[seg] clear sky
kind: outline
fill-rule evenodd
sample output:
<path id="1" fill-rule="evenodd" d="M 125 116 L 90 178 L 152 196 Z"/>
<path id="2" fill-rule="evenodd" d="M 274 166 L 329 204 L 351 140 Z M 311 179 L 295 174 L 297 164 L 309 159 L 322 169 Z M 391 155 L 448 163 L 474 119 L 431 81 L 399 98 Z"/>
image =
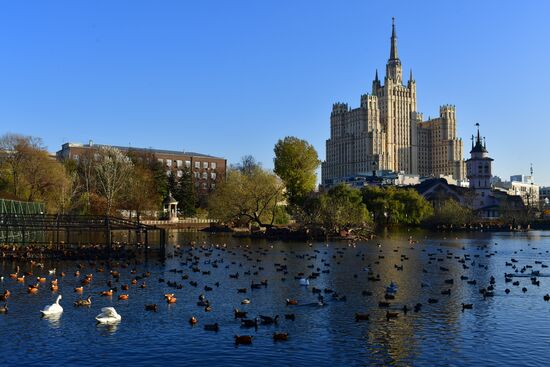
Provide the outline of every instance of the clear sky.
<path id="1" fill-rule="evenodd" d="M 51 152 L 58 150 L 63 142 L 89 142 L 194 151 L 226 157 L 231 163 L 250 153 L 267 167 L 272 167 L 273 146 L 278 139 L 291 134 L 312 142 L 323 160 L 332 104 L 339 101 L 358 107 L 361 93 L 369 92 L 376 67 L 382 76 L 389 52 L 392 15 L 396 17 L 399 52 L 406 77 L 411 66 L 417 83 L 418 109 L 425 117 L 438 115 L 440 104 L 456 104 L 459 133 L 468 153 L 475 122 L 479 122 L 494 164 L 494 173 L 504 178 L 512 174 L 528 174 L 531 162 L 538 182 L 550 186 L 550 21 L 550 1 L 294 1 L 109 1 L 17 1 L 0 2 L 0 132 L 15 132 L 42 137 Z"/>

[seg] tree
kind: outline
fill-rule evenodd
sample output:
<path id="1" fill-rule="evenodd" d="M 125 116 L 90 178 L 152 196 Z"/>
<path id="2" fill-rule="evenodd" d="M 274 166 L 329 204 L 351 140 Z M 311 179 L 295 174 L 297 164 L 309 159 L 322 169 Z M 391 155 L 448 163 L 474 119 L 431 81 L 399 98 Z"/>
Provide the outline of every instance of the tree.
<path id="1" fill-rule="evenodd" d="M 162 198 L 157 190 L 156 183 L 153 172 L 149 170 L 146 166 L 140 165 L 133 165 L 127 182 L 123 191 L 124 208 L 131 211 L 135 211 L 138 222 L 141 220 L 141 214 L 145 211 L 149 210 L 153 211 L 159 209 Z"/>
<path id="2" fill-rule="evenodd" d="M 101 147 L 97 153 L 97 161 L 95 167 L 98 188 L 98 192 L 105 200 L 105 210 L 107 215 L 110 214 L 117 199 L 121 191 L 127 183 L 132 170 L 133 165 L 130 159 L 119 150 L 113 147 Z"/>
<path id="3" fill-rule="evenodd" d="M 95 180 L 96 172 L 95 165 L 96 163 L 95 158 L 96 150 L 91 148 L 92 149 L 87 150 L 79 157 L 77 165 L 77 172 L 84 191 L 85 213 L 90 213 L 91 209 L 91 201 L 92 195 L 95 191 Z"/>
<path id="4" fill-rule="evenodd" d="M 231 169 L 237 170 L 241 172 L 242 174 L 249 175 L 253 173 L 256 168 L 261 168 L 261 163 L 257 161 L 256 160 L 252 155 L 246 155 L 242 157 L 240 162 L 231 166 Z"/>
<path id="5" fill-rule="evenodd" d="M 237 169 L 230 169 L 227 175 L 227 179 L 218 186 L 208 201 L 211 216 L 222 221 L 235 223 L 243 221 L 256 223 L 260 227 L 272 226 L 277 216 L 277 207 L 281 200 L 284 186 L 280 179 L 274 174 L 259 167 L 256 167 L 246 174 Z"/>
<path id="6" fill-rule="evenodd" d="M 174 198 L 179 201 L 178 207 L 180 212 L 186 217 L 193 217 L 196 213 L 196 196 L 192 176 L 192 171 L 186 167 L 182 169 L 182 174 L 178 181 L 178 185 L 175 194 Z"/>
<path id="7" fill-rule="evenodd" d="M 40 150 L 44 150 L 40 139 L 29 136 L 25 136 L 17 134 L 5 134 L 0 140 L 0 151 L 2 151 L 2 166 L 7 178 L 8 186 L 15 199 L 20 199 L 24 185 L 23 178 L 25 171 L 25 165 L 29 163 L 29 158 L 28 154 L 33 151 Z"/>
<path id="8" fill-rule="evenodd" d="M 472 210 L 459 204 L 457 201 L 450 199 L 445 201 L 438 207 L 434 211 L 434 215 L 425 221 L 429 224 L 436 225 L 461 226 L 466 225 L 472 222 L 474 216 Z"/>
<path id="9" fill-rule="evenodd" d="M 316 171 L 320 163 L 317 153 L 312 145 L 305 141 L 292 136 L 288 136 L 283 139 L 278 141 L 274 148 L 275 157 L 274 160 L 274 171 L 283 181 L 286 187 L 286 194 L 290 204 L 299 205 L 307 196 L 311 192 L 315 189 L 316 183 Z"/>
<path id="10" fill-rule="evenodd" d="M 380 225 L 396 224 L 415 225 L 430 217 L 433 213 L 433 209 L 429 202 L 416 191 L 412 189 L 404 188 L 399 188 L 392 186 L 386 187 L 370 186 L 366 186 L 361 189 L 363 200 L 369 211 L 373 214 L 373 218 L 376 223 Z"/>
<path id="11" fill-rule="evenodd" d="M 72 183 L 63 165 L 49 156 L 40 139 L 32 137 L 13 134 L 6 134 L 0 140 L 0 146 L 3 152 L 0 164 L 0 169 L 3 173 L 4 188 L 9 191 L 13 199 L 28 201 L 40 201 L 44 203 L 48 211 L 53 212 L 64 211 L 64 203 L 67 196 L 66 190 Z"/>
<path id="12" fill-rule="evenodd" d="M 363 203 L 361 194 L 359 190 L 350 187 L 344 184 L 340 184 L 330 189 L 328 193 L 320 195 L 320 218 L 323 226 L 329 232 L 337 233 L 342 230 L 349 230 L 359 228 L 370 222 L 370 218 L 367 208 Z"/>

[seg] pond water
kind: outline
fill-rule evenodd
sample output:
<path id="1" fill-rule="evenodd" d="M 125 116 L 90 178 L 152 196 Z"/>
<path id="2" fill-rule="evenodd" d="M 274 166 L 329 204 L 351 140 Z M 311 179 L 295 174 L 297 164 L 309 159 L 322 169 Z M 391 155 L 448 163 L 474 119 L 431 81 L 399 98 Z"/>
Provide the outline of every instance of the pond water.
<path id="1" fill-rule="evenodd" d="M 550 303 L 543 299 L 550 290 L 550 232 L 527 233 L 469 233 L 437 234 L 420 232 L 386 235 L 373 241 L 351 244 L 343 241 L 327 243 L 272 242 L 203 234 L 175 233 L 170 236 L 172 257 L 163 262 L 151 258 L 137 263 L 133 260 L 123 265 L 82 262 L 81 276 L 75 276 L 77 262 L 44 263 L 44 268 L 33 267 L 33 276 L 20 283 L 8 276 L 20 265 L 22 273 L 30 270 L 30 264 L 0 262 L 0 274 L 4 276 L 0 289 L 12 291 L 8 301 L 9 313 L 0 315 L 0 366 L 23 365 L 54 365 L 73 366 L 125 365 L 146 366 L 158 365 L 255 366 L 262 364 L 290 366 L 442 365 L 465 366 L 476 365 L 491 366 L 513 365 L 546 366 L 550 357 Z M 249 317 L 279 315 L 277 324 L 246 328 L 234 316 L 234 308 L 246 311 Z M 106 306 L 113 306 L 123 318 L 117 325 L 97 325 L 94 318 Z M 42 318 L 39 310 L 55 301 L 57 294 L 62 294 L 63 313 L 57 318 Z M 393 281 L 398 287 L 388 309 L 379 307 L 379 301 L 385 301 L 386 287 Z M 36 294 L 28 294 L 27 287 L 38 274 L 47 278 Z M 81 295 L 74 291 L 86 274 L 93 274 L 93 279 Z M 234 335 L 253 335 L 252 345 L 236 345 Z M 197 305 L 199 294 L 204 294 L 213 307 L 209 313 Z M 311 279 L 308 287 L 299 285 L 300 272 L 309 275 L 314 272 L 320 275 Z M 124 292 L 120 287 L 146 272 L 151 274 Z M 479 289 L 490 286 L 491 275 L 495 278 L 493 296 L 484 298 Z M 73 301 L 92 295 L 91 307 L 73 307 Z M 112 297 L 102 297 L 98 293 L 109 289 L 109 279 L 117 290 Z M 288 332 L 288 341 L 273 341 L 273 332 Z M 174 292 L 178 302 L 169 305 L 162 296 Z M 49 280 L 59 279 L 58 293 L 50 291 Z M 219 332 L 204 330 L 204 324 L 219 323 Z M 355 321 L 355 313 L 369 314 L 369 321 Z M 322 307 L 313 288 L 321 289 L 325 301 Z M 158 304 L 158 312 L 145 311 L 145 304 Z M 251 290 L 251 284 L 267 280 L 267 285 Z M 120 271 L 120 280 L 113 279 L 109 270 Z M 118 294 L 129 294 L 129 300 L 119 302 Z M 192 327 L 187 320 L 194 315 L 199 322 Z M 286 298 L 298 301 L 298 305 L 286 306 Z M 539 270 L 535 286 L 529 275 Z M 512 281 L 506 283 L 504 273 L 513 273 Z M 168 285 L 168 281 L 183 285 L 181 290 Z M 331 290 L 346 299 L 336 301 Z M 58 275 L 49 275 L 47 270 L 55 267 Z M 294 314 L 295 320 L 285 319 L 284 314 Z M 463 310 L 462 303 L 472 304 L 472 308 Z M 397 313 L 397 317 L 387 318 L 388 311 Z M 413 309 L 417 303 L 423 304 L 417 313 Z M 244 298 L 250 298 L 250 304 L 240 304 Z M 247 288 L 246 293 L 237 293 L 238 288 Z M 380 281 L 368 281 L 379 274 Z M 417 243 L 408 243 L 410 234 Z M 429 298 L 437 299 L 437 303 L 428 303 Z M 228 277 L 238 272 L 238 279 Z M 404 304 L 411 310 L 404 314 Z M 145 281 L 146 288 L 139 287 Z"/>

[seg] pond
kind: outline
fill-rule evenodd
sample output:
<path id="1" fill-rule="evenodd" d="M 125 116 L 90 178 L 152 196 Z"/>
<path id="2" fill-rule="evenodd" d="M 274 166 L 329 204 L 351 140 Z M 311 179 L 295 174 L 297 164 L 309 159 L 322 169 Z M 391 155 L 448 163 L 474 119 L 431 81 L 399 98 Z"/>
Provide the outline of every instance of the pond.
<path id="1" fill-rule="evenodd" d="M 155 258 L 132 260 L 124 263 L 46 262 L 41 267 L 27 263 L 0 262 L 0 291 L 9 290 L 8 313 L 0 315 L 0 365 L 77 365 L 81 366 L 126 365 L 144 366 L 173 364 L 182 365 L 257 366 L 261 364 L 292 366 L 441 365 L 467 366 L 472 365 L 548 365 L 550 341 L 550 303 L 543 298 L 550 290 L 550 232 L 533 231 L 528 233 L 431 233 L 423 232 L 389 233 L 369 242 L 283 242 L 233 238 L 227 235 L 208 235 L 200 233 L 171 233 L 169 256 L 164 263 Z M 246 312 L 249 320 L 259 316 L 278 317 L 276 323 L 246 328 L 234 314 L 235 308 Z M 98 326 L 95 317 L 106 306 L 112 306 L 123 317 L 119 324 Z M 63 296 L 60 302 L 65 311 L 58 317 L 41 317 L 40 309 L 55 302 L 58 293 Z M 22 283 L 9 277 L 19 264 L 21 274 L 32 271 Z M 28 285 L 36 283 L 36 276 L 47 278 L 33 295 L 28 293 Z M 94 276 L 81 294 L 74 291 L 88 273 Z M 235 335 L 253 336 L 251 345 L 236 345 Z M 74 302 L 91 295 L 91 307 L 74 307 Z M 210 312 L 197 305 L 201 293 L 211 306 Z M 288 341 L 273 341 L 275 332 L 288 332 Z M 178 301 L 169 305 L 163 296 L 173 292 Z M 50 291 L 50 281 L 58 278 L 59 290 Z M 205 330 L 204 325 L 218 323 L 219 331 Z M 157 312 L 145 310 L 147 304 L 157 304 Z M 101 296 L 99 292 L 114 289 L 113 296 Z M 301 285 L 300 278 L 308 278 L 309 286 Z M 368 320 L 356 320 L 356 312 L 363 315 Z M 128 294 L 128 300 L 118 300 L 119 294 Z M 198 320 L 194 326 L 188 322 L 192 315 Z M 287 305 L 286 299 L 296 301 L 297 305 Z M 389 302 L 389 307 L 381 307 L 380 302 Z M 513 274 L 506 282 L 505 273 Z M 111 270 L 121 275 L 114 278 Z M 250 304 L 241 304 L 246 297 Z M 387 289 L 392 281 L 396 287 Z M 462 304 L 472 304 L 464 310 Z"/>

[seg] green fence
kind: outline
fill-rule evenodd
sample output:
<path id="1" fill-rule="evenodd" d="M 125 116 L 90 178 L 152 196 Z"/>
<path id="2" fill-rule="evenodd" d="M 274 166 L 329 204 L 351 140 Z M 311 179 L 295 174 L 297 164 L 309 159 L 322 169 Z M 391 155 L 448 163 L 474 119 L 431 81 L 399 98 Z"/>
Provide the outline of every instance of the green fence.
<path id="1" fill-rule="evenodd" d="M 45 207 L 43 203 L 31 202 L 27 202 L 12 200 L 0 199 L 0 214 L 7 214 L 17 216 L 17 215 L 32 214 L 44 214 L 45 210 Z M 22 238 L 25 238 L 30 241 L 41 239 L 44 235 L 44 233 L 38 232 L 30 232 L 17 229 L 6 230 L 0 231 L 0 242 L 5 244 L 18 241 Z"/>

